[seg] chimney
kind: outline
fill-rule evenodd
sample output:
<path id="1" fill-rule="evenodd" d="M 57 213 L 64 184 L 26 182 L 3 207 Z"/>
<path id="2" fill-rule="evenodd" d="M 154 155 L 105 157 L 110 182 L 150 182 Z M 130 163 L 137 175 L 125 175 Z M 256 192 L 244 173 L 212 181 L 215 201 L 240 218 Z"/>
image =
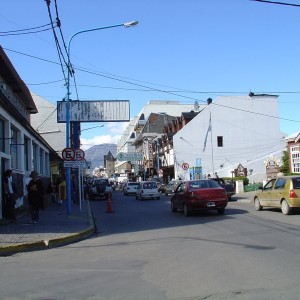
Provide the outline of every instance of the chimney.
<path id="1" fill-rule="evenodd" d="M 210 97 L 209 99 L 208 97 L 207 102 L 208 105 L 212 103 L 212 99 Z"/>

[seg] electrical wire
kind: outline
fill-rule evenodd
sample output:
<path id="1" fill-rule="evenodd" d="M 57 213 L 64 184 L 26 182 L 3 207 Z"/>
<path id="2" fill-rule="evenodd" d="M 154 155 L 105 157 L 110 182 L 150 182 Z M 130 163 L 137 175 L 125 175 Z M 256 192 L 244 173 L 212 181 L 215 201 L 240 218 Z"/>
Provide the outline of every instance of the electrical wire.
<path id="1" fill-rule="evenodd" d="M 300 5 L 298 4 L 288 3 L 275 1 L 263 0 L 249 0 L 252 1 L 266 3 L 271 4 L 275 4 L 289 6 L 300 7 Z"/>
<path id="2" fill-rule="evenodd" d="M 55 7 L 56 15 L 57 25 L 59 29 L 60 34 L 63 44 L 64 48 L 68 58 L 68 62 L 70 63 L 70 66 L 66 66 L 72 70 L 71 74 L 73 78 L 75 88 L 77 99 L 78 100 L 79 100 L 78 89 L 77 90 L 77 85 L 75 77 L 75 73 L 72 67 L 69 55 L 65 41 L 61 28 L 61 22 L 58 14 L 58 10 L 57 1 L 55 0 Z"/>
<path id="3" fill-rule="evenodd" d="M 0 35 L 2 37 L 7 36 L 11 36 L 24 35 L 37 33 L 44 32 L 50 30 L 51 30 L 51 28 L 47 28 L 49 29 L 46 29 L 34 31 L 27 32 L 17 33 L 1 34 Z"/>
<path id="4" fill-rule="evenodd" d="M 48 26 L 49 26 L 52 24 L 50 23 L 43 25 L 29 28 L 25 29 L 14 30 L 8 31 L 0 31 L 0 34 L 8 34 L 20 32 L 24 31 L 28 31 L 42 28 Z"/>
<path id="5" fill-rule="evenodd" d="M 58 40 L 53 24 L 53 21 L 50 8 L 50 0 L 47 0 L 45 1 L 47 5 L 48 13 L 52 26 L 52 29 L 56 46 L 61 67 L 63 75 L 65 79 L 66 82 L 66 76 L 65 74 L 63 65 L 62 60 L 62 58 L 64 62 L 66 66 L 67 65 Z M 60 22 L 57 22 L 58 25 L 60 25 Z"/>

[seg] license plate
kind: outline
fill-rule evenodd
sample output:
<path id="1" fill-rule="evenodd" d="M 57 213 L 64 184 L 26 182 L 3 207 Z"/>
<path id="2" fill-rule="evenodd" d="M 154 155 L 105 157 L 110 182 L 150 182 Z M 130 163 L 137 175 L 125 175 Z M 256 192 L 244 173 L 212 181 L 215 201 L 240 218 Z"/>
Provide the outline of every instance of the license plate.
<path id="1" fill-rule="evenodd" d="M 207 205 L 207 207 L 214 207 L 215 206 L 215 202 L 208 202 Z"/>

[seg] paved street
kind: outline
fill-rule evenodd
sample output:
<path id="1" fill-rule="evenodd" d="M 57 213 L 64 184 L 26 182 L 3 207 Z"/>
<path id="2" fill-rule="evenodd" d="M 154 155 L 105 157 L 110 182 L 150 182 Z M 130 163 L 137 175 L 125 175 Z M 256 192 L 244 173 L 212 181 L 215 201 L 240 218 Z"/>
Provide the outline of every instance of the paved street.
<path id="1" fill-rule="evenodd" d="M 179 299 L 187 300 L 197 299 L 297 299 L 300 291 L 298 284 L 300 277 L 299 242 L 300 213 L 285 217 L 279 210 L 266 210 L 257 212 L 244 194 L 230 202 L 224 217 L 212 212 L 197 214 L 187 218 L 180 213 L 171 213 L 170 208 L 170 196 L 162 196 L 160 200 L 136 200 L 134 196 L 125 197 L 120 191 L 113 196 L 113 213 L 107 213 L 106 201 L 92 201 L 91 206 L 98 232 L 89 239 L 59 248 L 27 253 L 22 253 L 8 257 L 0 257 L 1 274 L 0 281 L 1 297 L 12 299 Z"/>

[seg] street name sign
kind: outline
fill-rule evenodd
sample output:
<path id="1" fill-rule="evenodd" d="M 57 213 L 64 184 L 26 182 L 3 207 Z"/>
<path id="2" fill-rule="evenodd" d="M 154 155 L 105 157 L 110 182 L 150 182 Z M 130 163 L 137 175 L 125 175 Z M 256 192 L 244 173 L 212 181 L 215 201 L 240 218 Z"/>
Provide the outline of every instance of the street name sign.
<path id="1" fill-rule="evenodd" d="M 120 161 L 139 161 L 143 160 L 143 153 L 135 152 L 119 152 L 117 155 L 117 159 Z"/>
<path id="2" fill-rule="evenodd" d="M 67 168 L 65 167 L 76 168 L 86 168 L 88 167 L 88 163 L 85 161 L 64 161 L 64 167 Z"/>

